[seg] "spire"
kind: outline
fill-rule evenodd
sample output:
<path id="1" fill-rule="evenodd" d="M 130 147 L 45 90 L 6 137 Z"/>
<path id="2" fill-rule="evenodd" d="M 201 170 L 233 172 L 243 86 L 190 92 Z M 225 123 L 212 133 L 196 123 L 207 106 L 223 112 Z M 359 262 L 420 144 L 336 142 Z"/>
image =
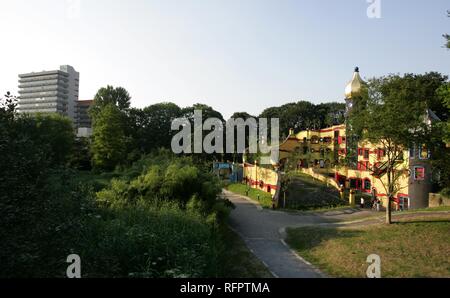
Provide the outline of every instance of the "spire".
<path id="1" fill-rule="evenodd" d="M 361 94 L 361 90 L 362 86 L 366 83 L 361 79 L 359 72 L 359 67 L 355 67 L 355 68 L 352 80 L 348 83 L 345 89 L 345 95 L 346 99 L 351 99 L 356 96 L 358 96 Z"/>

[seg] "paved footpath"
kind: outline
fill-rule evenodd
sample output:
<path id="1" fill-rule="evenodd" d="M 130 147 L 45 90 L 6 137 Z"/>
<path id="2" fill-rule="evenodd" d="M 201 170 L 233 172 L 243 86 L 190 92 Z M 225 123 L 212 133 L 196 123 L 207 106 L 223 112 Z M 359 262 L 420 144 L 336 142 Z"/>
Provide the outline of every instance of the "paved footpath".
<path id="1" fill-rule="evenodd" d="M 342 211 L 334 211 L 319 213 L 295 212 L 287 212 L 264 209 L 257 203 L 246 197 L 223 190 L 223 196 L 233 202 L 236 207 L 231 213 L 229 222 L 232 229 L 239 234 L 253 254 L 270 270 L 274 277 L 289 278 L 306 278 L 327 277 L 290 249 L 284 240 L 285 235 L 285 228 L 290 227 L 315 226 L 346 226 L 348 227 L 372 224 L 379 224 L 383 222 L 384 218 L 382 214 L 376 212 L 365 210 L 353 209 Z M 442 212 L 424 212 L 413 214 L 393 214 L 393 218 L 412 218 L 424 216 L 431 217 L 440 217 L 445 216 L 450 218 L 450 211 Z M 359 218 L 365 216 L 373 218 Z"/>
<path id="2" fill-rule="evenodd" d="M 232 212 L 230 216 L 230 225 L 244 240 L 249 249 L 262 261 L 275 277 L 286 278 L 309 278 L 324 277 L 324 275 L 300 257 L 292 250 L 287 246 L 280 231 L 284 228 L 290 226 L 295 226 L 301 224 L 311 224 L 315 222 L 323 222 L 316 216 L 301 216 L 278 211 L 264 210 L 258 205 L 239 195 L 224 190 L 224 196 L 234 203 L 236 207 Z"/>

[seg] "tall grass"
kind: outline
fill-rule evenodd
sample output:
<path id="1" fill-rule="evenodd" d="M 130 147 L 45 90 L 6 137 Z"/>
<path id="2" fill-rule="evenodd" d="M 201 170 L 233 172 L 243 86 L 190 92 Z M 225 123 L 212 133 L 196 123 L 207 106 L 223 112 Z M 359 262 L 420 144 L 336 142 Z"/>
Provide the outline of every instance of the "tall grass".
<path id="1" fill-rule="evenodd" d="M 71 254 L 78 254 L 82 261 L 82 277 L 215 277 L 221 275 L 224 245 L 219 230 L 230 209 L 226 203 L 216 198 L 221 189 L 219 182 L 211 175 L 202 171 L 192 161 L 167 155 L 156 158 L 142 159 L 135 168 L 120 173 L 97 175 L 93 184 L 89 174 L 77 178 L 75 171 L 61 169 L 42 181 L 41 191 L 30 201 L 34 205 L 20 206 L 29 216 L 18 221 L 16 226 L 1 229 L 3 241 L 0 245 L 0 277 L 65 277 L 67 268 L 66 257 Z"/>
<path id="2" fill-rule="evenodd" d="M 234 193 L 240 194 L 241 195 L 246 196 L 260 203 L 262 207 L 267 208 L 272 208 L 272 194 L 257 189 L 251 188 L 248 186 L 244 184 L 237 183 L 235 184 L 231 184 L 227 186 L 226 185 L 226 189 Z"/>

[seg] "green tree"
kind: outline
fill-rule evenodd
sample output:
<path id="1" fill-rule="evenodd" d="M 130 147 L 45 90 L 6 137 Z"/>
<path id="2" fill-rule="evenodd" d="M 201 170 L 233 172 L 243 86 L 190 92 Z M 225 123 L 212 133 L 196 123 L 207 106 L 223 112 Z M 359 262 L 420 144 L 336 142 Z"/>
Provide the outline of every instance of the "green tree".
<path id="1" fill-rule="evenodd" d="M 181 109 L 181 118 L 186 118 L 191 123 L 192 133 L 193 134 L 195 129 L 194 116 L 195 111 L 198 110 L 202 111 L 202 118 L 203 124 L 207 119 L 211 118 L 215 118 L 219 119 L 222 124 L 223 128 L 225 127 L 225 121 L 221 113 L 215 110 L 211 107 L 205 104 L 197 103 L 192 106 Z M 216 159 L 224 159 L 224 154 L 196 154 L 195 156 L 201 160 L 206 161 L 210 161 Z M 202 130 L 203 132 L 203 140 L 211 131 L 206 130 Z M 194 149 L 194 137 L 192 134 L 192 149 Z M 223 131 L 223 136 L 226 133 Z M 223 145 L 225 146 L 225 141 Z M 224 149 L 225 153 L 225 148 Z"/>
<path id="2" fill-rule="evenodd" d="M 130 125 L 131 112 L 130 105 L 131 97 L 127 90 L 121 87 L 116 87 L 108 86 L 100 89 L 94 98 L 94 102 L 89 111 L 93 124 L 93 131 L 98 131 L 93 136 L 93 141 L 92 146 L 96 146 L 96 149 L 91 149 L 93 161 L 92 162 L 93 166 L 104 169 L 111 169 L 120 164 L 131 163 L 139 158 L 140 153 L 137 149 L 136 141 L 133 137 L 135 126 Z M 104 164 L 99 160 L 103 159 L 97 154 L 93 154 L 101 147 L 101 143 L 114 145 L 109 148 L 121 149 L 114 154 L 109 150 L 110 157 L 105 156 L 103 161 L 110 160 Z M 119 141 L 110 141 L 104 142 L 111 139 L 111 135 L 101 136 L 102 131 L 109 132 L 111 126 L 118 130 Z M 104 124 L 105 115 L 103 112 L 104 109 L 108 109 L 108 117 L 112 117 L 116 123 Z M 112 107 L 116 108 L 111 115 Z M 120 162 L 116 157 L 120 156 Z M 125 149 L 121 148 L 124 143 Z M 100 124 L 96 123 L 99 121 L 103 123 Z"/>
<path id="3" fill-rule="evenodd" d="M 450 82 L 447 82 L 447 83 L 441 86 L 436 93 L 438 97 L 442 102 L 443 105 L 446 110 L 448 116 L 450 113 Z M 450 117 L 447 117 L 444 128 L 445 134 L 444 140 L 445 142 L 450 143 Z"/>
<path id="4" fill-rule="evenodd" d="M 131 96 L 125 88 L 121 87 L 114 87 L 109 85 L 98 90 L 98 91 L 94 98 L 94 103 L 90 109 L 90 113 L 91 117 L 95 118 L 96 114 L 98 114 L 102 108 L 110 104 L 117 106 L 120 111 L 127 111 L 130 107 Z"/>
<path id="5" fill-rule="evenodd" d="M 421 144 L 430 138 L 431 128 L 424 121 L 427 114 L 427 102 L 423 96 L 427 91 L 427 86 L 422 83 L 421 76 L 407 74 L 402 77 L 397 75 L 391 75 L 386 77 L 376 78 L 369 81 L 368 92 L 363 92 L 362 98 L 355 98 L 355 107 L 350 113 L 349 121 L 350 129 L 363 140 L 369 141 L 375 144 L 382 144 L 385 150 L 387 160 L 382 168 L 373 170 L 386 174 L 385 186 L 388 197 L 388 203 L 386 207 L 386 223 L 391 224 L 391 201 L 398 190 L 398 180 L 404 171 L 400 167 L 404 150 L 414 143 Z"/>
<path id="6" fill-rule="evenodd" d="M 238 152 L 238 140 L 237 127 L 235 127 L 234 132 L 234 145 L 235 151 L 232 153 L 226 153 L 231 155 L 232 160 L 235 162 L 242 162 L 243 152 Z M 257 124 L 258 125 L 256 117 L 253 116 L 245 112 L 235 112 L 231 117 L 230 119 L 241 119 L 245 121 L 252 118 L 256 120 L 256 126 Z M 246 126 L 245 129 L 245 148 L 248 148 L 250 144 L 250 131 L 250 127 Z M 257 130 L 257 126 L 256 127 L 252 127 L 251 129 Z"/>
<path id="7" fill-rule="evenodd" d="M 435 145 L 433 156 L 433 166 L 439 174 L 436 180 L 438 183 L 439 188 L 450 188 L 450 147 L 447 145 L 450 144 L 450 118 L 445 119 L 442 122 L 437 124 L 433 132 L 434 139 L 432 141 Z M 438 88 L 437 94 L 440 99 L 447 110 L 447 114 L 450 114 L 450 81 Z"/>
<path id="8" fill-rule="evenodd" d="M 130 128 L 131 134 L 141 152 L 146 153 L 150 153 L 152 150 L 160 148 L 170 148 L 172 138 L 174 134 L 171 129 L 171 125 L 173 120 L 181 116 L 181 108 L 173 103 L 159 103 L 147 107 L 143 109 L 130 109 L 129 114 Z"/>
<path id="9" fill-rule="evenodd" d="M 57 114 L 53 114 L 43 115 L 39 114 L 34 117 L 36 131 L 34 136 L 36 141 L 40 143 L 43 148 L 48 148 L 46 151 L 50 159 L 54 165 L 67 165 L 74 153 L 75 135 L 73 126 L 71 120 L 64 116 Z"/>
<path id="10" fill-rule="evenodd" d="M 105 170 L 113 170 L 118 165 L 125 163 L 127 155 L 127 139 L 124 128 L 125 118 L 124 113 L 120 111 L 118 107 L 112 104 L 108 104 L 102 108 L 96 116 L 93 125 L 93 131 L 91 153 L 92 151 L 92 159 L 94 168 Z"/>
<path id="11" fill-rule="evenodd" d="M 282 142 L 287 137 L 290 129 L 294 129 L 296 132 L 308 129 L 319 129 L 331 126 L 336 124 L 340 124 L 344 121 L 343 117 L 345 109 L 345 104 L 339 103 L 327 103 L 315 105 L 307 101 L 300 101 L 295 103 L 290 103 L 277 107 L 271 107 L 264 110 L 259 116 L 259 118 L 265 118 L 269 119 L 274 118 L 279 118 L 280 122 L 280 137 Z M 270 120 L 269 122 L 269 133 L 270 131 Z"/>

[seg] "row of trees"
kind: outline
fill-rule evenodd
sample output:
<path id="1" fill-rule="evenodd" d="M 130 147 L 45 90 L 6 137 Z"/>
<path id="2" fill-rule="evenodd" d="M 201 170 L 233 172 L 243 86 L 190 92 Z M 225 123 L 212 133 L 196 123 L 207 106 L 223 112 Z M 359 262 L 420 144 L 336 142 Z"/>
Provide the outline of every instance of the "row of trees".
<path id="1" fill-rule="evenodd" d="M 172 139 L 176 132 L 171 130 L 172 121 L 177 118 L 187 118 L 194 126 L 194 110 L 202 110 L 203 121 L 209 118 L 218 118 L 225 125 L 225 120 L 220 112 L 205 104 L 195 104 L 191 107 L 181 108 L 174 103 L 166 102 L 155 104 L 142 109 L 130 108 L 130 95 L 124 88 L 108 86 L 100 89 L 94 99 L 94 103 L 90 111 L 93 122 L 93 135 L 91 149 L 93 167 L 103 170 L 113 170 L 116 166 L 126 164 L 138 159 L 140 155 L 149 153 L 158 148 L 170 148 Z M 330 103 L 315 105 L 306 101 L 301 101 L 296 103 L 291 103 L 278 107 L 272 107 L 265 110 L 256 117 L 244 112 L 234 113 L 231 118 L 240 118 L 245 120 L 249 118 L 280 118 L 280 131 L 282 140 L 286 137 L 291 127 L 299 131 L 305 129 L 317 129 L 339 123 L 343 123 L 344 104 Z M 241 151 L 233 154 L 224 154 L 209 156 L 201 156 L 205 159 L 240 160 Z M 209 132 L 204 132 L 205 137 Z"/>
<path id="2" fill-rule="evenodd" d="M 141 156 L 160 148 L 170 148 L 172 139 L 176 132 L 171 130 L 172 121 L 177 118 L 187 118 L 193 122 L 194 110 L 202 110 L 204 119 L 211 117 L 217 118 L 224 122 L 223 116 L 212 108 L 202 104 L 196 104 L 191 107 L 181 108 L 174 103 L 166 102 L 155 104 L 142 109 L 130 108 L 131 95 L 122 87 L 115 88 L 110 85 L 99 90 L 94 99 L 94 103 L 89 112 L 93 122 L 93 132 L 91 148 L 92 162 L 95 169 L 110 171 L 119 166 L 129 164 L 137 160 Z"/>

